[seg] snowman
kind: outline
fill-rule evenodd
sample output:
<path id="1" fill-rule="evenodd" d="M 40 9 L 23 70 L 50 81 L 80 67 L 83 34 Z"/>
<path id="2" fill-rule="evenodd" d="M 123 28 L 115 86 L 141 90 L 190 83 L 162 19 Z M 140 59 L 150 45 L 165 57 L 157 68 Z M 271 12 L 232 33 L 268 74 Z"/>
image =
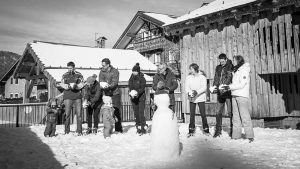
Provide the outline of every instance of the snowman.
<path id="1" fill-rule="evenodd" d="M 170 99 L 168 93 L 160 92 L 160 94 L 156 94 L 154 97 L 154 103 L 156 104 L 157 108 L 154 114 L 152 122 L 151 135 L 151 157 L 156 160 L 164 160 L 162 161 L 169 160 L 175 158 L 179 156 L 179 133 L 178 129 L 177 118 L 173 116 L 173 112 L 169 107 L 170 103 Z"/>

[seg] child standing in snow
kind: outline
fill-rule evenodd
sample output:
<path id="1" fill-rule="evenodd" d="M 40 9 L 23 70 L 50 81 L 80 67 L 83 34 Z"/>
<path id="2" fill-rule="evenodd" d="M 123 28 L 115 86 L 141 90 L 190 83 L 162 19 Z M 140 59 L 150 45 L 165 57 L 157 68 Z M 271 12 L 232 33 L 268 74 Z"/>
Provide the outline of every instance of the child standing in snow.
<path id="1" fill-rule="evenodd" d="M 55 97 L 54 99 L 50 99 L 47 105 L 48 106 L 46 110 L 47 111 L 46 122 L 46 127 L 44 132 L 44 136 L 47 137 L 51 137 L 55 136 L 56 126 L 57 117 L 58 109 L 57 99 Z"/>
<path id="2" fill-rule="evenodd" d="M 112 98 L 108 96 L 103 96 L 103 103 L 104 103 L 101 108 L 100 112 L 100 116 L 104 117 L 103 118 L 104 129 L 103 132 L 104 138 L 110 137 L 112 133 L 113 127 L 114 122 L 115 124 L 114 113 L 114 109 L 112 103 Z"/>

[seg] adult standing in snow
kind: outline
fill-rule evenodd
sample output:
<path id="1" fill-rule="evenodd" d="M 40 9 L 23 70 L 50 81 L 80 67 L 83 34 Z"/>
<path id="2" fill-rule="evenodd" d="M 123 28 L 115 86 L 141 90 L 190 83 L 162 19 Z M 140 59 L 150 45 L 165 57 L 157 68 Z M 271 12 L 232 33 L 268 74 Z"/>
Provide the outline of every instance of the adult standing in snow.
<path id="1" fill-rule="evenodd" d="M 88 125 L 87 134 L 93 133 L 97 133 L 98 126 L 99 120 L 99 114 L 101 106 L 102 99 L 100 85 L 98 81 L 96 80 L 97 76 L 98 75 L 94 75 L 87 78 L 86 83 L 87 84 L 84 89 L 85 89 L 84 96 L 84 102 L 88 104 L 86 104 L 87 112 L 87 117 Z M 94 117 L 94 126 L 92 129 L 92 120 Z"/>
<path id="2" fill-rule="evenodd" d="M 217 93 L 217 105 L 216 122 L 215 133 L 213 137 L 217 137 L 221 135 L 222 129 L 222 117 L 224 113 L 225 107 L 225 102 L 226 104 L 228 113 L 231 119 L 232 115 L 231 109 L 232 111 L 231 95 L 231 91 L 219 90 L 219 86 L 223 84 L 224 85 L 229 85 L 232 81 L 232 70 L 233 68 L 232 61 L 228 59 L 226 55 L 223 53 L 218 56 L 219 62 L 220 63 L 216 68 L 215 72 L 213 86 L 209 90 L 213 93 Z M 230 120 L 230 128 L 233 128 L 232 127 L 232 121 Z M 231 134 L 232 129 L 230 129 L 230 136 Z"/>
<path id="3" fill-rule="evenodd" d="M 138 62 L 132 69 L 132 74 L 129 80 L 129 94 L 131 98 L 132 105 L 135 117 L 137 132 L 139 134 L 145 134 L 146 132 L 145 125 L 146 127 L 146 121 L 144 116 L 145 104 L 146 97 L 145 94 L 146 81 L 143 73 L 140 72 L 140 67 Z"/>
<path id="4" fill-rule="evenodd" d="M 174 114 L 175 110 L 175 98 L 174 91 L 177 89 L 178 85 L 176 78 L 174 74 L 168 67 L 166 63 L 160 63 L 158 66 L 158 73 L 154 76 L 153 81 L 153 83 L 152 87 L 154 91 L 160 90 L 162 89 L 166 91 L 169 95 L 170 99 L 170 104 L 169 108 L 173 111 Z"/>
<path id="5" fill-rule="evenodd" d="M 254 133 L 251 119 L 249 111 L 249 98 L 250 76 L 249 78 L 250 71 L 250 67 L 249 63 L 245 63 L 244 59 L 242 56 L 238 55 L 239 56 L 234 56 L 233 60 L 234 66 L 232 84 L 228 85 L 222 85 L 221 88 L 225 90 L 231 90 L 232 94 L 233 123 L 233 128 L 232 139 L 240 139 L 242 136 L 242 127 L 244 127 L 245 135 L 245 137 L 249 139 L 249 142 L 252 142 L 254 139 Z"/>
<path id="6" fill-rule="evenodd" d="M 66 117 L 65 126 L 65 134 L 68 134 L 70 131 L 70 120 L 71 110 L 74 104 L 77 121 L 77 131 L 78 135 L 82 135 L 82 114 L 81 110 L 82 104 L 82 95 L 81 91 L 84 86 L 83 79 L 83 77 L 81 73 L 77 71 L 75 71 L 75 66 L 74 62 L 70 62 L 67 64 L 68 70 L 69 71 L 62 75 L 61 86 L 61 87 L 65 89 L 63 93 L 63 97 L 65 108 Z"/>
<path id="7" fill-rule="evenodd" d="M 203 71 L 199 71 L 199 67 L 196 63 L 192 63 L 189 67 L 189 73 L 190 73 L 187 77 L 185 82 L 186 92 L 188 94 L 190 103 L 190 117 L 189 132 L 189 136 L 193 135 L 195 131 L 195 115 L 196 105 L 200 106 L 199 107 L 200 112 L 202 120 L 202 122 L 203 132 L 207 134 L 209 133 L 209 127 L 207 121 L 205 110 L 206 93 L 207 89 L 207 80 L 204 72 Z"/>
<path id="8" fill-rule="evenodd" d="M 119 81 L 119 71 L 111 65 L 111 63 L 109 59 L 108 58 L 104 58 L 102 61 L 102 67 L 99 75 L 100 89 L 101 87 L 103 91 L 103 95 L 112 97 L 112 100 L 115 111 L 114 112 L 115 117 L 116 115 L 117 121 L 115 124 L 115 130 L 116 132 L 120 132 L 122 133 L 123 131 L 121 123 L 121 98 L 119 89 L 118 85 Z M 105 83 L 105 85 L 100 85 L 103 83 Z"/>

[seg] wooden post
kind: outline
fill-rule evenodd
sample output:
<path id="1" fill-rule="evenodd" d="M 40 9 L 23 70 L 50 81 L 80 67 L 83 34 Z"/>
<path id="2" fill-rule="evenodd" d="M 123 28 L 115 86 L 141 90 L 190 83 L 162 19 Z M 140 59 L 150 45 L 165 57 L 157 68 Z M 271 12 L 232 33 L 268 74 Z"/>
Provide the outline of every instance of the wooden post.
<path id="1" fill-rule="evenodd" d="M 29 85 L 29 80 L 26 79 L 24 90 L 23 95 L 23 104 L 24 104 L 29 102 L 29 98 L 28 100 L 27 95 L 29 87 L 30 83 Z"/>
<path id="2" fill-rule="evenodd" d="M 16 127 L 19 127 L 19 105 L 17 105 L 16 118 Z"/>

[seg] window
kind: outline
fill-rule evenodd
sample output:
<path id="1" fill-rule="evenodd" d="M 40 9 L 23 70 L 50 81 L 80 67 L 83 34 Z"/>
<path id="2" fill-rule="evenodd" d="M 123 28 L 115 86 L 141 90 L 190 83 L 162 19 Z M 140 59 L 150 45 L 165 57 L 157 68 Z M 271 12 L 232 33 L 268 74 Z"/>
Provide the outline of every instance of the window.
<path id="1" fill-rule="evenodd" d="M 11 78 L 11 84 L 13 84 L 13 78 Z"/>
<path id="2" fill-rule="evenodd" d="M 175 58 L 173 52 L 171 51 L 169 51 L 169 61 L 170 63 L 174 63 L 175 62 Z"/>
<path id="3" fill-rule="evenodd" d="M 15 98 L 19 98 L 19 94 L 17 93 L 15 93 Z"/>
<path id="4" fill-rule="evenodd" d="M 157 64 L 161 62 L 161 53 L 156 53 L 154 57 L 154 63 Z"/>
<path id="5" fill-rule="evenodd" d="M 10 93 L 10 98 L 13 98 L 13 93 Z"/>
<path id="6" fill-rule="evenodd" d="M 15 84 L 18 84 L 18 78 L 15 79 Z"/>

